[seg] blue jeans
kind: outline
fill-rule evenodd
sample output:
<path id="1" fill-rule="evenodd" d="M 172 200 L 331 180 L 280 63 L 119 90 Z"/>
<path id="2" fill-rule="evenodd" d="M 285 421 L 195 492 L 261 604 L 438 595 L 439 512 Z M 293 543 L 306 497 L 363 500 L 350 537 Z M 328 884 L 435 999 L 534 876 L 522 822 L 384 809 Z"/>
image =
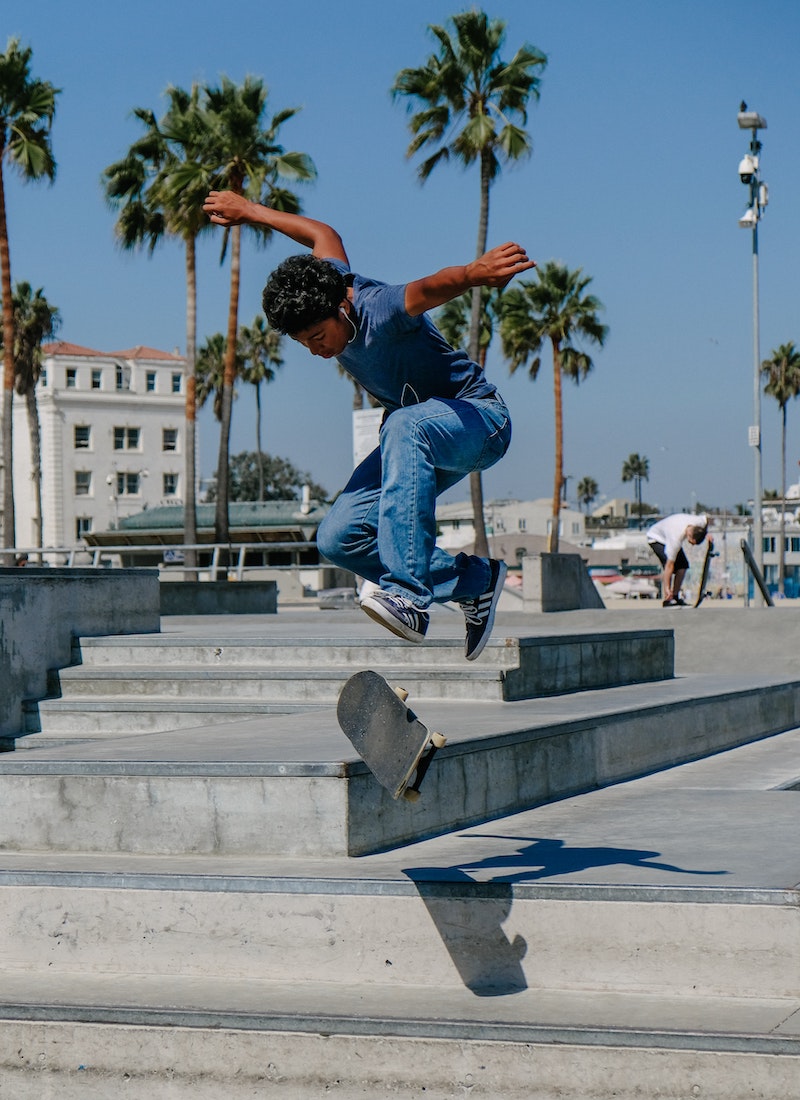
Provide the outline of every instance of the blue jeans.
<path id="1" fill-rule="evenodd" d="M 512 434 L 508 410 L 501 400 L 432 399 L 392 411 L 380 429 L 380 446 L 358 466 L 317 531 L 318 550 L 331 562 L 410 600 L 416 607 L 425 608 L 431 603 L 478 597 L 488 589 L 490 574 L 488 560 L 459 552 L 455 557 L 436 546 L 435 498 L 470 473 L 490 467 L 505 454 Z"/>

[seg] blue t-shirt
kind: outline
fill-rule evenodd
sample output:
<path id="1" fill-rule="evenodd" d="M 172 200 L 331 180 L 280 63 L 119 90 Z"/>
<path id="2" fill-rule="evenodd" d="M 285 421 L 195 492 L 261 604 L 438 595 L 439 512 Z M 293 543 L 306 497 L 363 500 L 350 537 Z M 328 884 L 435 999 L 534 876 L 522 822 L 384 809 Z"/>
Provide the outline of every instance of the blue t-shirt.
<path id="1" fill-rule="evenodd" d="M 342 367 L 389 411 L 423 402 L 430 398 L 487 398 L 496 394 L 496 387 L 488 382 L 481 368 L 464 351 L 451 348 L 426 314 L 413 317 L 407 313 L 404 305 L 405 285 L 390 285 L 349 272 L 348 266 L 338 259 L 328 259 L 342 274 L 352 277 L 354 307 L 359 330 L 354 340 L 337 357 Z"/>

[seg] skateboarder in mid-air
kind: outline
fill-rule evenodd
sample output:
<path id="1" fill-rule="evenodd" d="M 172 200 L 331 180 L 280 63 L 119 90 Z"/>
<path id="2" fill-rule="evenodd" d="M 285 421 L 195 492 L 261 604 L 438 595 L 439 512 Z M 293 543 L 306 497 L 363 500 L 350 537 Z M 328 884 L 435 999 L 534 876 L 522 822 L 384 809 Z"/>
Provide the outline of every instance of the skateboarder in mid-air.
<path id="1" fill-rule="evenodd" d="M 668 516 L 660 520 L 648 530 L 646 536 L 651 548 L 663 566 L 662 594 L 664 607 L 686 606 L 684 600 L 679 596 L 684 578 L 689 566 L 689 562 L 681 544 L 686 541 L 691 545 L 700 545 L 706 538 L 708 531 L 708 516 L 680 513 Z"/>
<path id="2" fill-rule="evenodd" d="M 379 586 L 361 600 L 363 611 L 397 635 L 411 642 L 422 642 L 428 628 L 431 602 L 459 602 L 466 619 L 465 656 L 472 661 L 481 653 L 489 637 L 506 570 L 504 562 L 461 553 L 453 556 L 436 546 L 435 498 L 470 473 L 490 467 L 506 453 L 511 437 L 510 415 L 500 395 L 475 362 L 445 341 L 426 313 L 476 286 L 504 287 L 512 277 L 535 267 L 522 247 L 509 241 L 464 266 L 452 266 L 404 285 L 389 285 L 352 272 L 340 235 L 326 223 L 264 207 L 229 191 L 211 191 L 203 208 L 213 223 L 228 226 L 244 223 L 269 227 L 312 251 L 310 255 L 290 256 L 270 276 L 263 293 L 263 307 L 270 326 L 303 344 L 313 355 L 333 359 L 385 408 L 379 446 L 358 466 L 316 533 L 319 550 L 332 562 Z"/>

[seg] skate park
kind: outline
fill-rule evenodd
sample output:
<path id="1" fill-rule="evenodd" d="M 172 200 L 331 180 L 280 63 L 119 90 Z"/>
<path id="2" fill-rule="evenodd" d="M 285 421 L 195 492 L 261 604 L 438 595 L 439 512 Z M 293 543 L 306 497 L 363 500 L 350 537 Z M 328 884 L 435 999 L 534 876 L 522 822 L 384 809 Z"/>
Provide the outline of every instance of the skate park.
<path id="1" fill-rule="evenodd" d="M 635 1081 L 640 1095 L 791 1096 L 798 1060 L 797 885 L 800 875 L 794 824 L 800 773 L 800 680 L 796 671 L 796 609 L 715 605 L 671 611 L 637 605 L 551 613 L 499 612 L 491 641 L 475 665 L 464 665 L 461 617 L 438 608 L 425 646 L 407 646 L 382 632 L 357 609 L 328 610 L 294 604 L 269 615 L 159 616 L 150 594 L 137 591 L 141 630 L 78 638 L 45 696 L 23 708 L 26 730 L 0 759 L 4 814 L 1 866 L 5 969 L 0 1008 L 9 1049 L 19 1050 L 19 1096 L 42 1079 L 23 1072 L 26 1059 L 44 1056 L 61 1095 L 102 1095 L 128 1072 L 130 1095 L 145 1095 L 147 1074 L 169 1074 L 173 1094 L 252 1096 L 272 1086 L 287 1095 L 371 1095 L 390 1086 L 413 1095 L 615 1095 Z M 334 701 L 345 677 L 366 666 L 405 686 L 418 716 L 447 735 L 416 804 L 391 801 L 358 760 L 336 724 Z"/>

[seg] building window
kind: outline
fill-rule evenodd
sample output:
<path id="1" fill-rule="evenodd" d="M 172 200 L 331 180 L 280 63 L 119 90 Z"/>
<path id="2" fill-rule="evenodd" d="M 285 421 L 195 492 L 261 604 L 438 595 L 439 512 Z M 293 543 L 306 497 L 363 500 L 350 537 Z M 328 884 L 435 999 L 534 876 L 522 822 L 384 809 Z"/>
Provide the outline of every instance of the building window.
<path id="1" fill-rule="evenodd" d="M 153 370 L 146 372 L 146 392 L 155 392 L 156 388 L 156 374 Z"/>
<path id="2" fill-rule="evenodd" d="M 795 553 L 800 552 L 800 538 L 792 537 L 790 540 L 790 548 L 791 552 Z"/>
<path id="3" fill-rule="evenodd" d="M 525 518 L 520 518 L 518 522 L 518 530 L 521 532 L 525 532 L 527 529 L 527 523 Z"/>
<path id="4" fill-rule="evenodd" d="M 79 540 L 83 538 L 92 531 L 92 517 L 76 517 L 75 533 L 75 537 Z"/>
<path id="5" fill-rule="evenodd" d="M 177 495 L 178 489 L 178 474 L 172 473 L 165 473 L 163 476 L 163 493 L 164 497 Z"/>
<path id="6" fill-rule="evenodd" d="M 178 430 L 173 428 L 164 428 L 162 431 L 162 451 L 167 452 L 173 452 L 177 451 L 178 434 Z"/>
<path id="7" fill-rule="evenodd" d="M 116 364 L 115 383 L 117 391 L 126 391 L 130 389 L 130 369 L 120 364 Z"/>
<path id="8" fill-rule="evenodd" d="M 141 431 L 139 427 L 115 427 L 113 430 L 113 442 L 114 450 L 139 450 L 140 442 Z"/>
<path id="9" fill-rule="evenodd" d="M 74 445 L 75 449 L 89 449 L 91 445 L 91 427 L 88 425 L 74 425 Z"/>
<path id="10" fill-rule="evenodd" d="M 43 368 L 40 373 L 40 377 L 39 382 L 42 387 L 47 387 L 47 371 Z"/>
<path id="11" fill-rule="evenodd" d="M 140 473 L 117 472 L 116 479 L 117 496 L 123 496 L 138 495 L 140 491 Z"/>
<path id="12" fill-rule="evenodd" d="M 174 394 L 180 394 L 182 391 L 182 375 L 179 373 L 173 373 L 171 377 L 171 392 Z"/>
<path id="13" fill-rule="evenodd" d="M 77 384 L 77 372 L 75 368 L 66 368 L 66 388 L 76 388 Z"/>
<path id="14" fill-rule="evenodd" d="M 102 383 L 102 371 L 99 369 L 93 369 L 91 373 L 91 388 L 94 390 L 100 390 Z"/>
<path id="15" fill-rule="evenodd" d="M 75 471 L 75 495 L 89 495 L 91 491 L 91 472 L 87 471 Z"/>

